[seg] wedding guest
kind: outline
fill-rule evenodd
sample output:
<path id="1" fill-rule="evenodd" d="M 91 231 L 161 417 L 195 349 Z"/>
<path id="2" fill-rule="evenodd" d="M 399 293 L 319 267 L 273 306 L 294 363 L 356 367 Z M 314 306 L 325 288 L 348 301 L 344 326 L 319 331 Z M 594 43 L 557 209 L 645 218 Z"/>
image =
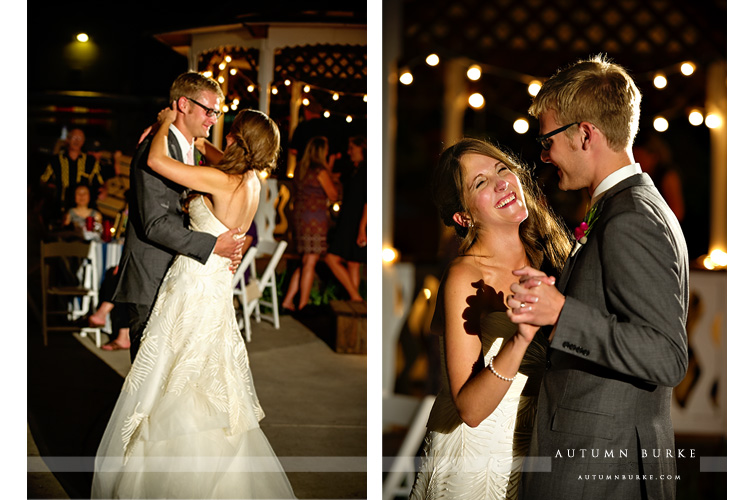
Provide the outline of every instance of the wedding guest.
<path id="1" fill-rule="evenodd" d="M 443 360 L 443 386 L 437 396 L 428 421 L 422 461 L 409 500 L 449 498 L 493 499 L 515 499 L 520 478 L 520 468 L 530 441 L 539 384 L 544 369 L 546 340 L 537 327 L 512 324 L 507 317 L 505 301 L 516 278 L 511 271 L 527 263 L 554 273 L 560 270 L 570 247 L 570 242 L 560 220 L 549 211 L 527 168 L 514 157 L 486 142 L 475 139 L 464 139 L 442 152 L 433 181 L 433 193 L 442 221 L 454 229 L 460 240 L 460 255 L 449 264 L 440 285 L 431 330 L 440 336 L 441 356 Z"/>
<path id="2" fill-rule="evenodd" d="M 90 207 L 91 195 L 88 185 L 80 184 L 75 189 L 74 193 L 75 206 L 67 211 L 63 219 L 63 226 L 73 225 L 77 231 L 81 231 L 84 236 L 93 234 L 93 232 L 97 232 L 101 234 L 102 214 L 96 210 Z M 91 224 L 87 221 L 91 220 Z"/>
<path id="3" fill-rule="evenodd" d="M 686 325 L 688 306 L 688 253 L 678 221 L 648 175 L 634 161 L 632 147 L 639 120 L 641 94 L 630 75 L 622 67 L 599 55 L 564 68 L 544 83 L 528 112 L 539 119 L 542 161 L 556 166 L 561 190 L 587 189 L 593 202 L 585 221 L 576 231 L 577 245 L 555 287 L 534 264 L 517 267 L 519 282 L 512 284 L 509 317 L 517 325 L 550 326 L 548 364 L 540 393 L 534 433 L 522 483 L 521 498 L 533 500 L 542 498 L 627 500 L 652 498 L 675 499 L 676 462 L 673 453 L 675 442 L 670 413 L 672 390 L 684 377 L 688 363 Z M 581 481 L 587 476 L 634 478 L 625 480 Z M 587 453 L 560 456 L 559 450 L 591 450 Z M 614 457 L 605 457 L 605 450 L 616 450 Z"/>
<path id="4" fill-rule="evenodd" d="M 114 338 L 109 342 L 101 346 L 101 350 L 112 351 L 126 349 L 130 349 L 130 342 L 127 312 L 123 304 L 114 303 L 114 294 L 119 278 L 119 265 L 106 270 L 99 292 L 99 306 L 95 312 L 88 319 L 89 325 L 93 327 L 102 327 L 106 325 L 107 317 L 109 315 L 112 332 Z"/>
<path id="5" fill-rule="evenodd" d="M 678 220 L 683 224 L 685 216 L 685 206 L 681 178 L 676 166 L 672 163 L 671 152 L 665 141 L 652 133 L 637 139 L 633 147 L 634 158 L 640 165 L 644 173 L 648 174 Z"/>
<path id="6" fill-rule="evenodd" d="M 328 251 L 324 258 L 325 262 L 347 290 L 351 290 L 350 299 L 354 301 L 361 301 L 363 297 L 359 294 L 360 280 L 360 268 L 362 263 L 366 262 L 367 224 L 367 173 L 365 160 L 366 156 L 366 139 L 362 135 L 350 138 L 347 152 L 352 162 L 353 170 L 343 188 L 343 196 L 340 213 L 334 230 L 331 236 Z"/>
<path id="7" fill-rule="evenodd" d="M 83 151 L 85 140 L 85 133 L 79 128 L 74 128 L 67 134 L 64 147 L 53 157 L 40 177 L 41 183 L 47 185 L 53 192 L 53 199 L 48 201 L 52 204 L 52 213 L 61 217 L 66 210 L 71 207 L 74 201 L 74 191 L 79 184 L 86 184 L 97 194 L 99 187 L 104 183 L 97 160 Z"/>
<path id="8" fill-rule="evenodd" d="M 308 304 L 315 274 L 315 267 L 322 254 L 327 251 L 327 234 L 329 230 L 329 219 L 328 210 L 329 202 L 339 200 L 339 193 L 335 186 L 331 173 L 331 160 L 329 156 L 328 140 L 323 136 L 312 137 L 308 143 L 299 165 L 299 169 L 295 174 L 295 184 L 296 190 L 293 215 L 295 235 L 298 251 L 302 256 L 302 267 L 293 272 L 282 306 L 286 309 L 294 311 L 302 309 Z M 295 307 L 294 299 L 298 292 L 300 297 Z"/>

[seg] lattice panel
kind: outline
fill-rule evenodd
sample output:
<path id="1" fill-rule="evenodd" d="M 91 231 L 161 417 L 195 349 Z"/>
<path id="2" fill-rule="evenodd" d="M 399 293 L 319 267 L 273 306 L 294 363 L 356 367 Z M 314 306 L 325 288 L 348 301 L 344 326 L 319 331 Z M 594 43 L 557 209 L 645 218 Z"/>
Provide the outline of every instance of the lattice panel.
<path id="1" fill-rule="evenodd" d="M 259 63 L 259 50 L 255 48 L 247 48 L 239 47 L 223 46 L 216 49 L 203 53 L 199 55 L 198 64 L 199 71 L 210 70 L 217 74 L 219 65 L 228 54 L 232 59 L 231 66 L 248 74 L 253 75 L 253 79 L 257 80 L 257 74 Z"/>
<path id="2" fill-rule="evenodd" d="M 535 68 L 545 74 L 544 53 L 586 54 L 606 52 L 615 57 L 619 54 L 627 54 L 637 70 L 639 60 L 647 59 L 650 66 L 677 59 L 691 59 L 703 62 L 726 57 L 726 2 L 706 0 L 700 3 L 668 0 L 487 0 L 416 0 L 403 2 L 403 53 L 406 60 L 434 51 L 467 56 L 493 65 L 512 57 L 515 68 L 529 72 Z M 513 57 L 513 53 L 530 55 L 528 57 Z"/>
<path id="3" fill-rule="evenodd" d="M 365 93 L 367 72 L 366 47 L 362 46 L 342 45 L 310 45 L 280 49 L 275 53 L 275 76 L 280 79 L 288 78 L 323 87 L 332 90 L 347 92 Z"/>
<path id="4" fill-rule="evenodd" d="M 257 106 L 258 95 L 257 84 L 258 80 L 259 50 L 255 48 L 233 47 L 223 46 L 216 49 L 199 54 L 198 71 L 202 72 L 208 70 L 212 72 L 214 78 L 223 75 L 227 80 L 227 99 L 234 97 L 239 97 L 251 106 Z M 231 60 L 224 70 L 220 70 L 220 64 L 225 61 L 226 56 L 230 56 Z M 255 85 L 257 89 L 253 92 L 247 91 L 248 85 Z M 237 69 L 235 76 L 230 74 L 229 69 Z"/>

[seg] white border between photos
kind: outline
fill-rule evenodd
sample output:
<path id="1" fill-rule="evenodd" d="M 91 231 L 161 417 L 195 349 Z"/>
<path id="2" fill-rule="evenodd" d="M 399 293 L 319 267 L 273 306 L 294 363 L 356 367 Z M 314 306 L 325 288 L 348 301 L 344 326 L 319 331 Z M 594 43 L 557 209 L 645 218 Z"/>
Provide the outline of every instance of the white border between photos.
<path id="1" fill-rule="evenodd" d="M 367 390 L 367 498 L 372 499 L 382 498 L 382 345 L 382 259 L 381 255 L 382 239 L 382 180 L 383 150 L 382 139 L 383 109 L 382 91 L 383 87 L 382 36 L 383 11 L 381 0 L 367 0 L 367 87 L 368 103 L 367 140 L 368 144 L 367 153 L 368 176 L 367 181 L 368 216 L 367 227 L 368 238 L 367 253 L 367 301 L 368 305 Z"/>
<path id="2" fill-rule="evenodd" d="M 750 280 L 750 269 L 748 265 L 750 242 L 748 234 L 748 210 L 746 201 L 750 184 L 750 168 L 747 156 L 747 142 L 750 135 L 750 102 L 747 89 L 750 77 L 746 44 L 741 39 L 750 7 L 746 2 L 735 0 L 728 5 L 728 21 L 727 134 L 728 149 L 727 182 L 727 252 L 731 252 L 733 265 L 727 275 L 727 385 L 727 456 L 734 460 L 727 460 L 727 488 L 728 498 L 737 498 L 740 491 L 746 491 L 744 459 L 750 447 L 750 433 L 747 422 L 747 393 L 745 386 L 748 365 L 747 358 L 750 347 L 750 333 L 748 329 L 747 303 L 748 297 L 745 286 Z"/>

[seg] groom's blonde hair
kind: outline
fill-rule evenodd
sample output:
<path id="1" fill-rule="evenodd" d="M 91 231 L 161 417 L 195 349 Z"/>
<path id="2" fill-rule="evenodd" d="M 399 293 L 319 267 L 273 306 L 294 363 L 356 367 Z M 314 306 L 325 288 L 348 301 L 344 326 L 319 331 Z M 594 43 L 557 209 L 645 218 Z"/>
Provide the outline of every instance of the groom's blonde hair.
<path id="1" fill-rule="evenodd" d="M 223 101 L 224 95 L 218 82 L 197 72 L 190 71 L 182 74 L 175 79 L 170 89 L 170 102 L 176 101 L 181 97 L 188 97 L 194 99 L 198 99 L 203 91 L 211 92 L 215 94 Z"/>
<path id="2" fill-rule="evenodd" d="M 529 110 L 530 115 L 537 118 L 542 114 L 551 110 L 555 110 L 557 121 L 562 125 L 577 122 L 589 122 L 598 127 L 606 138 L 611 150 L 620 151 L 631 146 L 638 130 L 641 98 L 641 94 L 634 81 L 623 67 L 608 60 L 606 56 L 600 54 L 577 62 L 566 68 L 559 71 L 543 84 L 539 92 L 535 97 Z M 577 129 L 572 127 L 565 132 L 569 138 Z"/>

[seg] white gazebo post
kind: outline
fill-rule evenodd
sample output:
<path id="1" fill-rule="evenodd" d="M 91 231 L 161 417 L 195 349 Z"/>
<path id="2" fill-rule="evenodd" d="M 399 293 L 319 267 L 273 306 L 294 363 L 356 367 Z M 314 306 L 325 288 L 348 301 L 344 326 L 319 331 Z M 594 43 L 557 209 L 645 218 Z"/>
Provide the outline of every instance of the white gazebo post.
<path id="1" fill-rule="evenodd" d="M 299 120 L 299 113 L 302 90 L 302 82 L 296 81 L 292 83 L 290 99 L 290 113 L 289 134 L 290 140 L 297 127 Z M 286 173 L 287 177 L 292 177 L 295 171 L 296 165 L 296 155 L 292 152 L 291 148 L 287 148 L 287 169 Z"/>
<path id="2" fill-rule="evenodd" d="M 443 114 L 445 118 L 443 125 L 443 140 L 446 148 L 456 143 L 463 135 L 463 122 L 468 100 L 468 86 L 466 80 L 466 71 L 467 63 L 465 59 L 461 58 L 447 60 L 444 79 L 445 89 L 443 99 Z"/>
<path id="3" fill-rule="evenodd" d="M 706 92 L 706 108 L 707 114 L 713 114 L 721 118 L 721 123 L 717 126 L 710 129 L 711 149 L 711 207 L 709 251 L 717 249 L 727 252 L 727 110 L 727 62 L 713 63 L 708 69 Z"/>
<path id="4" fill-rule="evenodd" d="M 260 110 L 270 116 L 270 103 L 271 87 L 273 82 L 274 68 L 274 48 L 270 43 L 267 37 L 260 42 L 259 52 L 260 50 L 258 73 L 259 101 L 259 106 Z"/>

